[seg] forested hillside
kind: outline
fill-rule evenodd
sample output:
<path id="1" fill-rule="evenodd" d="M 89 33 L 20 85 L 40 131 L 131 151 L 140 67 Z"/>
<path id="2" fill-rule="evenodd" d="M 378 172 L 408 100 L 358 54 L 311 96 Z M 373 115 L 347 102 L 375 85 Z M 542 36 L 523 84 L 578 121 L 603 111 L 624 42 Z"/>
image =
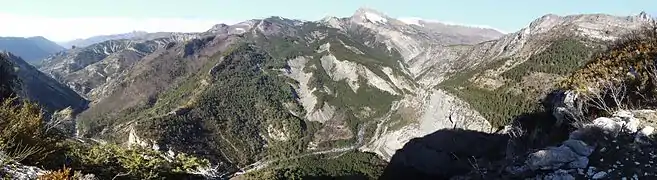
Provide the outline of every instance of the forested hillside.
<path id="1" fill-rule="evenodd" d="M 509 60 L 504 58 L 496 60 L 491 63 L 481 65 L 469 71 L 460 73 L 441 83 L 438 88 L 444 88 L 469 102 L 477 111 L 481 113 L 496 127 L 501 127 L 507 125 L 513 118 L 528 112 L 543 108 L 540 101 L 563 79 L 563 76 L 568 75 L 589 61 L 591 54 L 595 51 L 594 48 L 588 46 L 577 37 L 565 37 L 546 43 L 549 44 L 545 50 L 531 56 L 521 64 L 514 66 L 500 74 L 499 78 L 503 78 L 503 85 L 496 87 L 487 87 L 471 80 L 485 76 L 483 72 L 499 69 L 503 68 Z"/>

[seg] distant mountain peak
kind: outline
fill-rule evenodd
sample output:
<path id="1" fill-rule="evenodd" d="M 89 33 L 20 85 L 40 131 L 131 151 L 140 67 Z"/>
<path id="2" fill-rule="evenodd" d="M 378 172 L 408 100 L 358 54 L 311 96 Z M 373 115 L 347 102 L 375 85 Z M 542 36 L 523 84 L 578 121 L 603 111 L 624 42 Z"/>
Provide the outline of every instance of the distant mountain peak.
<path id="1" fill-rule="evenodd" d="M 352 19 L 358 20 L 359 21 L 364 22 L 368 21 L 374 23 L 387 23 L 389 19 L 389 17 L 383 13 L 380 12 L 370 8 L 365 7 L 361 7 L 356 11 L 352 17 Z"/>
<path id="2" fill-rule="evenodd" d="M 8 51 L 15 55 L 20 57 L 27 62 L 31 63 L 35 63 L 50 55 L 61 51 L 65 49 L 53 42 L 41 36 L 37 36 L 33 37 L 26 38 L 20 37 L 0 37 L 0 49 Z"/>
<path id="3" fill-rule="evenodd" d="M 642 11 L 637 15 L 636 16 L 636 17 L 642 20 L 648 20 L 646 21 L 654 20 L 654 18 L 650 15 L 644 11 Z"/>

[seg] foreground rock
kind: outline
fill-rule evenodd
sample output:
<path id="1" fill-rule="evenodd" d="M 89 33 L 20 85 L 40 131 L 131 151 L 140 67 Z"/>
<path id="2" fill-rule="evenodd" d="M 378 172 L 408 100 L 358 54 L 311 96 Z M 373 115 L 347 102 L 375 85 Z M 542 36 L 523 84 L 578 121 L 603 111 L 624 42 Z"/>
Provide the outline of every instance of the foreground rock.
<path id="1" fill-rule="evenodd" d="M 641 124 L 645 121 L 635 117 L 633 112 L 627 111 L 618 111 L 611 117 L 600 117 L 587 124 L 577 130 L 570 133 L 569 139 L 563 142 L 560 146 L 550 147 L 531 153 L 523 164 L 507 168 L 508 173 L 521 176 L 532 176 L 537 179 L 573 179 L 577 178 L 596 179 L 629 179 L 633 176 L 640 178 L 654 177 L 656 172 L 652 165 L 656 154 L 654 141 L 651 137 L 655 128 Z"/>

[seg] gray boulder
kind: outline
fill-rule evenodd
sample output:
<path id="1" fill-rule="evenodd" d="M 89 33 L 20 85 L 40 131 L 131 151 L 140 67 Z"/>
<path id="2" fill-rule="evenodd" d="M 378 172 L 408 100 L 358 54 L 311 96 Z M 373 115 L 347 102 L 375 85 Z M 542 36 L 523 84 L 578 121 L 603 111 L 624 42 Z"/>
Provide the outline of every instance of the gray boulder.
<path id="1" fill-rule="evenodd" d="M 568 168 L 573 169 L 582 169 L 587 167 L 589 162 L 589 159 L 586 157 L 579 157 L 577 160 L 573 161 L 568 164 Z"/>
<path id="2" fill-rule="evenodd" d="M 562 166 L 566 163 L 569 163 L 578 159 L 579 155 L 569 148 L 565 146 L 561 146 L 559 147 L 551 147 L 547 149 L 537 151 L 529 155 L 528 159 L 527 159 L 526 163 L 531 170 L 536 170 L 540 169 L 544 170 L 551 169 L 556 169 Z"/>
<path id="3" fill-rule="evenodd" d="M 577 153 L 579 155 L 583 156 L 587 156 L 591 155 L 594 150 L 594 147 L 592 146 L 587 145 L 586 143 L 580 140 L 574 140 L 571 139 L 564 141 L 562 146 L 565 146 L 573 150 L 573 152 Z"/>

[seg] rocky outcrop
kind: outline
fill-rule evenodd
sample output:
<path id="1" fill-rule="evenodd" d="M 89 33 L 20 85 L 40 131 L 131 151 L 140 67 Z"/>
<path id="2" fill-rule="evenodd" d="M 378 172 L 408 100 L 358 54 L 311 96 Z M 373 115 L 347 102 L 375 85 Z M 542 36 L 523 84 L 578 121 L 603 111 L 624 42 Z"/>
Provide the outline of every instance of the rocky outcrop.
<path id="1" fill-rule="evenodd" d="M 150 148 L 156 151 L 160 150 L 160 146 L 154 141 L 149 139 L 143 138 L 139 136 L 138 135 L 135 131 L 134 125 L 133 127 L 132 125 L 129 129 L 128 141 L 126 143 L 128 147 L 133 146 L 137 146 L 145 148 Z"/>
<path id="2" fill-rule="evenodd" d="M 412 118 L 411 122 L 398 129 L 394 129 L 393 127 L 384 125 L 381 123 L 375 132 L 375 136 L 372 141 L 362 148 L 363 150 L 375 152 L 385 159 L 389 159 L 400 149 L 413 138 L 422 137 L 438 130 L 447 129 L 460 129 L 473 130 L 481 132 L 492 132 L 491 124 L 477 112 L 470 109 L 470 106 L 465 102 L 443 90 L 434 90 L 418 96 L 407 96 L 397 104 L 397 108 L 394 105 L 391 111 Z M 399 119 L 389 119 L 392 117 L 383 117 L 382 122 L 391 121 L 402 121 Z M 415 112 L 410 114 L 405 114 L 409 111 Z"/>
<path id="3" fill-rule="evenodd" d="M 37 179 L 38 176 L 46 173 L 47 171 L 41 169 L 37 167 L 30 166 L 26 166 L 12 161 L 9 161 L 7 157 L 4 156 L 2 152 L 0 152 L 0 177 L 13 179 L 18 180 L 30 180 Z"/>
<path id="4" fill-rule="evenodd" d="M 594 120 L 590 123 L 585 124 L 577 130 L 570 133 L 570 137 L 559 146 L 548 147 L 529 154 L 522 165 L 506 168 L 507 172 L 516 175 L 532 176 L 538 179 L 557 179 L 561 178 L 570 179 L 580 178 L 595 179 L 624 179 L 633 176 L 643 178 L 657 175 L 651 165 L 654 158 L 656 158 L 654 147 L 657 145 L 652 137 L 654 128 L 640 123 L 648 120 L 637 119 L 632 112 L 622 110 L 617 112 L 611 117 L 601 117 Z"/>

